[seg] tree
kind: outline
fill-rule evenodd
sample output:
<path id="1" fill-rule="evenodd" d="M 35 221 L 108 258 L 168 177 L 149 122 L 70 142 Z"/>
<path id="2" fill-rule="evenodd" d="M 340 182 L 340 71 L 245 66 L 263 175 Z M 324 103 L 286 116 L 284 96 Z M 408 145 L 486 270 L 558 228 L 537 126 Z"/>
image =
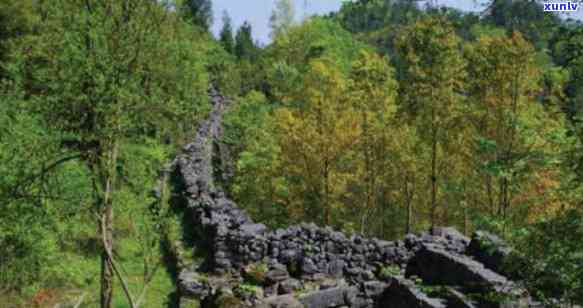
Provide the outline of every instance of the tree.
<path id="1" fill-rule="evenodd" d="M 509 37 L 483 37 L 468 49 L 467 55 L 473 65 L 469 69 L 469 90 L 473 113 L 472 120 L 478 137 L 474 154 L 477 171 L 481 178 L 487 212 L 503 220 L 510 218 L 510 211 L 516 204 L 529 205 L 531 201 L 527 193 L 537 187 L 544 187 L 545 193 L 559 184 L 556 172 L 549 164 L 560 146 L 560 136 L 565 135 L 563 119 L 554 116 L 557 106 L 543 106 L 536 95 L 540 93 L 542 76 L 535 62 L 535 50 L 517 31 Z M 533 212 L 529 210 L 518 215 L 522 218 L 529 217 Z M 545 199 L 547 209 L 551 209 L 552 199 Z M 538 192 L 539 199 L 544 195 Z"/>
<path id="2" fill-rule="evenodd" d="M 383 171 L 386 171 L 386 161 L 390 158 L 387 151 L 388 126 L 391 124 L 396 107 L 395 101 L 397 90 L 397 84 L 393 77 L 393 70 L 389 65 L 387 60 L 371 52 L 361 51 L 360 56 L 353 62 L 349 82 L 348 90 L 350 94 L 350 100 L 359 116 L 361 133 L 356 146 L 358 153 L 356 158 L 359 163 L 357 183 L 361 183 L 364 199 L 360 215 L 360 227 L 361 233 L 365 234 L 365 226 L 370 225 L 368 219 L 372 212 L 377 210 L 377 200 L 382 199 L 377 196 L 383 183 Z"/>
<path id="3" fill-rule="evenodd" d="M 230 17 L 227 12 L 228 11 L 224 11 L 222 21 L 223 21 L 223 25 L 219 35 L 219 40 L 226 51 L 232 54 L 234 53 L 235 49 L 235 45 L 233 35 L 232 22 Z"/>
<path id="4" fill-rule="evenodd" d="M 139 306 L 139 300 L 132 295 L 114 257 L 114 209 L 120 205 L 116 192 L 120 183 L 119 172 L 123 165 L 120 156 L 124 145 L 144 132 L 157 136 L 164 136 L 170 130 L 190 129 L 174 124 L 182 122 L 194 122 L 206 103 L 207 77 L 203 69 L 202 53 L 196 47 L 192 31 L 161 4 L 148 0 L 83 2 L 68 0 L 59 0 L 39 4 L 44 14 L 39 34 L 24 39 L 14 51 L 15 62 L 10 67 L 10 79 L 16 82 L 14 89 L 21 92 L 27 110 L 39 114 L 44 127 L 60 138 L 56 141 L 64 151 L 80 159 L 89 172 L 91 181 L 85 184 L 92 191 L 100 237 L 102 245 L 101 307 L 109 308 L 112 304 L 114 274 L 120 281 L 131 307 Z"/>
<path id="5" fill-rule="evenodd" d="M 516 31 L 522 32 L 526 39 L 532 43 L 537 49 L 546 48 L 547 41 L 551 38 L 556 26 L 559 24 L 560 20 L 557 15 L 544 12 L 543 7 L 543 1 L 525 1 L 503 0 L 493 0 L 487 4 L 485 14 L 485 20 L 497 26 L 503 27 L 507 29 L 509 33 Z"/>
<path id="6" fill-rule="evenodd" d="M 231 190 L 235 198 L 253 217 L 268 222 L 271 227 L 281 227 L 291 221 L 284 203 L 288 189 L 284 176 L 281 171 L 281 150 L 277 132 L 278 123 L 273 115 L 274 105 L 267 101 L 264 95 L 258 92 L 252 91 L 241 99 L 225 117 L 225 133 L 223 141 L 232 147 L 234 156 L 238 157 L 235 170 L 236 175 Z"/>
<path id="7" fill-rule="evenodd" d="M 580 26 L 570 27 L 565 26 L 559 29 L 557 34 L 553 39 L 551 43 L 552 52 L 554 61 L 569 71 L 569 79 L 566 86 L 565 93 L 568 97 L 566 104 L 563 108 L 572 122 L 577 116 L 583 115 L 583 92 L 582 88 L 583 82 L 583 53 L 580 51 L 583 50 L 583 30 Z"/>
<path id="8" fill-rule="evenodd" d="M 338 222 L 333 219 L 334 210 L 340 207 L 339 194 L 344 191 L 349 170 L 343 168 L 344 159 L 357 140 L 358 128 L 355 115 L 345 96 L 346 81 L 338 67 L 332 59 L 314 59 L 310 64 L 310 69 L 304 79 L 301 91 L 295 92 L 299 95 L 290 98 L 294 103 L 276 111 L 277 123 L 280 123 L 281 136 L 280 140 L 282 152 L 282 171 L 291 183 L 288 204 L 290 210 L 312 220 L 317 218 L 319 222 L 329 225 Z"/>
<path id="9" fill-rule="evenodd" d="M 360 50 L 366 46 L 356 40 L 350 33 L 345 30 L 336 22 L 318 17 L 314 17 L 291 29 L 287 35 L 278 37 L 267 51 L 266 57 L 270 61 L 268 82 L 271 90 L 278 100 L 285 100 L 292 92 L 300 90 L 303 76 L 310 67 L 310 61 L 319 58 L 333 58 L 341 70 L 345 74 L 350 70 L 352 62 L 358 57 Z"/>
<path id="10" fill-rule="evenodd" d="M 208 32 L 213 22 L 212 1 L 210 0 L 185 0 L 182 4 L 182 10 L 187 19 L 195 25 L 200 27 L 204 30 Z"/>
<path id="11" fill-rule="evenodd" d="M 273 39 L 282 34 L 286 33 L 293 24 L 295 15 L 295 12 L 293 4 L 291 0 L 277 0 L 275 4 L 275 8 L 272 13 L 269 22 L 272 31 L 270 37 Z"/>
<path id="12" fill-rule="evenodd" d="M 538 220 L 533 224 L 528 226 L 524 236 L 520 237 L 517 241 L 520 253 L 508 266 L 512 270 L 520 272 L 524 284 L 546 304 L 551 307 L 561 304 L 567 307 L 574 307 L 583 303 L 583 269 L 580 265 L 583 260 L 583 250 L 579 240 L 583 234 L 583 214 L 580 208 L 573 208 L 561 212 L 551 217 L 545 217 Z"/>
<path id="13" fill-rule="evenodd" d="M 403 100 L 402 108 L 415 124 L 422 139 L 428 146 L 431 154 L 429 178 L 431 195 L 430 207 L 430 222 L 433 227 L 437 224 L 437 213 L 440 194 L 439 190 L 448 161 L 445 155 L 449 142 L 455 134 L 455 127 L 459 113 L 460 90 L 463 85 L 465 63 L 460 51 L 460 41 L 450 23 L 443 18 L 437 17 L 419 21 L 413 25 L 406 28 L 397 39 L 397 49 L 403 58 L 404 65 L 402 94 Z"/>
<path id="14" fill-rule="evenodd" d="M 245 21 L 242 26 L 238 30 L 235 39 L 235 55 L 240 59 L 251 61 L 256 60 L 257 53 L 258 51 L 252 37 L 252 27 L 249 22 Z"/>

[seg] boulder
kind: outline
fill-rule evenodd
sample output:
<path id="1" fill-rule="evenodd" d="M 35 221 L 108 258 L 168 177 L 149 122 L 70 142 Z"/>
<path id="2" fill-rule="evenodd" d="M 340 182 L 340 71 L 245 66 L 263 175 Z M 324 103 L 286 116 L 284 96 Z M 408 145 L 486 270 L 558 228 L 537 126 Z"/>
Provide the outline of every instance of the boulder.
<path id="1" fill-rule="evenodd" d="M 459 255 L 446 251 L 441 248 L 435 246 L 424 244 L 423 246 L 407 264 L 406 273 L 406 277 L 416 276 L 422 279 L 424 283 L 436 285 L 463 286 L 466 291 L 479 293 L 483 294 L 491 292 L 510 294 L 516 292 L 516 286 L 504 277 L 486 268 L 480 263 L 466 256 Z"/>
<path id="2" fill-rule="evenodd" d="M 413 282 L 397 277 L 392 277 L 388 287 L 382 295 L 377 304 L 379 307 L 388 308 L 446 308 L 444 301 L 440 299 L 430 298 L 416 287 Z"/>
<path id="3" fill-rule="evenodd" d="M 279 283 L 278 289 L 278 293 L 281 294 L 291 294 L 296 291 L 301 289 L 302 288 L 302 284 L 299 280 L 292 278 L 286 280 Z"/>
<path id="4" fill-rule="evenodd" d="M 447 308 L 478 308 L 478 304 L 468 298 L 463 294 L 457 290 L 451 287 L 447 287 L 444 297 L 447 301 Z"/>
<path id="5" fill-rule="evenodd" d="M 337 287 L 324 290 L 321 290 L 309 293 L 300 297 L 299 300 L 305 307 L 310 308 L 327 308 L 340 306 L 345 305 L 345 295 L 348 291 L 349 287 Z"/>
<path id="6" fill-rule="evenodd" d="M 467 249 L 467 253 L 473 257 L 478 261 L 484 264 L 484 266 L 494 271 L 502 273 L 504 272 L 503 267 L 505 262 L 512 251 L 501 238 L 493 234 L 483 231 L 478 231 L 473 234 L 470 244 Z"/>
<path id="7" fill-rule="evenodd" d="M 270 270 L 265 274 L 265 282 L 270 285 L 273 284 L 278 283 L 285 280 L 289 278 L 289 274 L 286 269 L 279 268 L 275 268 Z"/>
<path id="8" fill-rule="evenodd" d="M 294 297 L 291 295 L 283 295 L 279 296 L 276 296 L 265 299 L 258 305 L 255 307 L 260 308 L 304 308 L 304 305 Z"/>

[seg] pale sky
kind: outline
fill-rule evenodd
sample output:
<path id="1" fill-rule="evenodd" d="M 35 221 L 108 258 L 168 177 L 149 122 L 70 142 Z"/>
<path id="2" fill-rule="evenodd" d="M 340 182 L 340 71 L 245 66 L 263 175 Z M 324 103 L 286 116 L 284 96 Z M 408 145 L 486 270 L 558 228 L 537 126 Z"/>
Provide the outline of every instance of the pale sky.
<path id="1" fill-rule="evenodd" d="M 262 43 L 269 43 L 269 18 L 274 6 L 275 0 L 213 0 L 214 19 L 213 32 L 217 34 L 222 25 L 222 13 L 226 10 L 233 20 L 233 26 L 235 30 L 246 20 L 252 24 L 254 38 Z M 329 12 L 338 10 L 344 0 L 293 0 L 296 10 L 296 17 L 300 18 L 303 16 L 317 14 L 325 14 Z M 438 5 L 451 6 L 465 11 L 472 10 L 482 10 L 482 4 L 487 0 L 437 0 Z M 573 14 L 573 18 L 583 19 L 583 9 L 580 9 L 577 13 Z"/>

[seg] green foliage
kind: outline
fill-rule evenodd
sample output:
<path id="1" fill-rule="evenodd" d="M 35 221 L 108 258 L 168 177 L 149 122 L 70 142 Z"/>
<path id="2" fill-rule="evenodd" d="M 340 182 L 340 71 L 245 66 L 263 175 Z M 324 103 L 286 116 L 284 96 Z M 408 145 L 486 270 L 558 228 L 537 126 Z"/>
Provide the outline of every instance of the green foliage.
<path id="1" fill-rule="evenodd" d="M 30 0 L 17 1 L 3 0 L 0 3 L 0 79 L 5 77 L 3 72 L 4 70 L 2 63 L 7 60 L 13 41 L 33 32 L 35 24 L 38 23 L 39 15 L 34 9 L 34 1 Z"/>
<path id="2" fill-rule="evenodd" d="M 222 142 L 230 146 L 235 159 L 235 178 L 226 186 L 231 194 L 254 218 L 276 227 L 305 220 L 328 224 L 346 231 L 391 238 L 436 224 L 462 226 L 466 233 L 477 227 L 499 232 L 518 243 L 518 265 L 528 287 L 543 299 L 560 298 L 567 303 L 581 303 L 581 214 L 578 208 L 583 198 L 583 130 L 580 123 L 583 98 L 583 37 L 580 24 L 565 21 L 541 11 L 540 4 L 530 1 L 494 0 L 483 14 L 463 13 L 451 8 L 419 7 L 415 1 L 358 0 L 344 2 L 339 12 L 294 23 L 292 1 L 278 1 L 271 21 L 273 42 L 263 49 L 254 42 L 250 23 L 244 23 L 234 36 L 230 19 L 226 13 L 218 41 L 211 37 L 212 9 L 210 0 L 166 1 L 135 0 L 125 1 L 14 1 L 0 0 L 0 60 L 1 64 L 0 129 L 0 291 L 9 293 L 8 301 L 30 306 L 29 298 L 52 292 L 66 299 L 65 289 L 88 293 L 87 305 L 96 305 L 104 234 L 116 239 L 115 257 L 128 281 L 131 294 L 139 294 L 146 283 L 151 282 L 143 306 L 154 307 L 166 306 L 173 284 L 163 265 L 161 241 L 193 243 L 196 235 L 168 208 L 169 190 L 164 184 L 156 198 L 149 190 L 160 183 L 158 171 L 192 135 L 209 108 L 207 93 L 210 83 L 235 101 L 224 119 L 225 133 Z M 259 263 L 249 270 L 251 284 L 243 284 L 237 292 L 256 296 L 267 267 Z M 111 233 L 100 234 L 96 217 L 114 209 Z M 198 265 L 209 251 L 186 249 L 184 260 Z M 382 267 L 377 275 L 384 278 L 401 274 L 398 267 Z M 223 294 L 223 306 L 241 304 L 230 294 Z M 126 300 L 118 295 L 112 305 L 126 308 Z M 300 264 L 291 264 L 290 271 L 297 272 Z"/>
<path id="3" fill-rule="evenodd" d="M 385 280 L 387 280 L 393 277 L 399 276 L 403 274 L 402 273 L 400 267 L 395 265 L 389 265 L 387 266 L 383 266 L 380 271 L 378 275 L 380 279 Z"/>
<path id="4" fill-rule="evenodd" d="M 267 102 L 265 96 L 258 92 L 251 92 L 245 97 L 239 100 L 225 119 L 225 134 L 222 141 L 232 146 L 235 157 L 238 157 L 235 180 L 231 190 L 234 194 L 235 199 L 246 208 L 252 215 L 275 226 L 281 225 L 286 219 L 282 216 L 282 206 L 278 199 L 285 195 L 286 189 L 284 180 L 277 175 L 278 170 L 280 150 L 276 138 L 273 133 L 275 129 L 275 123 L 272 117 L 272 107 Z"/>
<path id="5" fill-rule="evenodd" d="M 256 296 L 263 290 L 259 286 L 250 284 L 241 284 L 236 290 L 235 288 L 235 293 L 240 293 L 244 296 L 241 297 L 245 297 Z"/>
<path id="6" fill-rule="evenodd" d="M 235 44 L 233 36 L 232 22 L 230 17 L 225 10 L 223 13 L 223 20 L 222 18 L 223 25 L 219 34 L 219 40 L 225 50 L 229 53 L 233 54 L 235 50 Z"/>
<path id="7" fill-rule="evenodd" d="M 528 287 L 536 292 L 535 295 L 547 301 L 549 305 L 553 305 L 553 299 L 560 299 L 561 303 L 571 305 L 583 303 L 583 269 L 580 265 L 583 260 L 583 248 L 580 244 L 580 240 L 583 236 L 583 215 L 580 208 L 563 211 L 552 218 L 544 219 L 528 228 L 528 232 L 525 236 L 519 237 L 517 241 L 522 252 L 518 261 L 514 264 L 523 276 Z"/>
<path id="8" fill-rule="evenodd" d="M 0 258 L 0 285 L 2 289 L 19 290 L 24 286 L 36 287 L 45 284 L 57 285 L 62 280 L 67 278 L 67 273 L 60 273 L 56 269 L 60 263 L 57 257 L 60 243 L 68 240 L 66 236 L 68 229 L 67 220 L 82 217 L 89 207 L 88 200 L 90 194 L 85 185 L 89 180 L 87 171 L 83 166 L 70 161 L 68 154 L 58 150 L 55 136 L 43 129 L 38 118 L 24 111 L 22 99 L 18 96 L 5 95 L 0 101 L 0 108 L 5 111 L 0 116 L 0 171 L 3 175 L 0 181 L 0 202 L 2 206 L 0 213 L 0 244 L 3 248 Z"/>
<path id="9" fill-rule="evenodd" d="M 580 52 L 583 50 L 583 30 L 579 27 L 569 27 L 565 26 L 560 28 L 555 36 L 551 41 L 552 55 L 556 62 L 569 72 L 569 77 L 565 85 L 565 93 L 567 97 L 563 107 L 571 120 L 575 117 L 580 116 L 583 112 L 583 91 L 581 90 L 583 83 L 583 53 Z"/>
<path id="10" fill-rule="evenodd" d="M 488 6 L 488 13 L 485 20 L 497 26 L 506 28 L 508 32 L 519 31 L 531 42 L 539 49 L 545 48 L 548 41 L 551 37 L 555 28 L 559 22 L 559 16 L 544 12 L 542 4 L 536 1 L 491 0 Z"/>
<path id="11" fill-rule="evenodd" d="M 367 0 L 360 0 L 358 1 L 345 1 L 337 15 L 337 17 L 345 28 L 354 33 L 367 32 L 378 30 L 386 26 L 405 25 L 418 18 L 423 13 L 414 1 L 401 0 L 397 1 Z"/>
<path id="12" fill-rule="evenodd" d="M 220 90 L 224 95 L 235 96 L 239 95 L 242 81 L 240 75 L 237 65 L 235 56 L 228 53 L 221 45 L 211 43 L 210 41 L 206 55 L 208 59 L 207 68 L 210 75 L 210 82 Z"/>
<path id="13" fill-rule="evenodd" d="M 190 22 L 206 31 L 208 31 L 212 25 L 213 20 L 212 1 L 210 0 L 183 0 L 180 8 L 181 8 L 183 14 L 186 18 Z"/>
<path id="14" fill-rule="evenodd" d="M 366 46 L 358 41 L 349 33 L 345 30 L 336 22 L 318 17 L 314 17 L 299 25 L 291 28 L 286 35 L 282 35 L 277 37 L 272 45 L 267 49 L 268 57 L 274 59 L 273 63 L 290 66 L 303 73 L 309 68 L 309 62 L 314 59 L 321 58 L 335 59 L 345 73 L 349 71 L 351 63 L 359 54 L 360 50 Z"/>
<path id="15" fill-rule="evenodd" d="M 252 37 L 252 25 L 248 22 L 244 22 L 238 30 L 236 34 L 235 41 L 235 47 L 234 45 L 235 55 L 241 60 L 245 60 L 253 62 L 257 60 L 258 52 L 258 48 L 256 47 Z"/>
<path id="16" fill-rule="evenodd" d="M 34 8 L 44 14 L 35 32 L 13 38 L 1 104 L 6 113 L 0 119 L 0 128 L 3 132 L 0 144 L 1 169 L 7 175 L 0 184 L 0 195 L 3 205 L 0 215 L 1 234 L 0 241 L 7 250 L 2 256 L 1 290 L 20 291 L 25 286 L 29 289 L 66 288 L 95 288 L 97 280 L 85 277 L 98 277 L 99 268 L 96 262 L 88 262 L 85 258 L 96 260 L 103 250 L 101 234 L 96 234 L 98 223 L 95 218 L 115 207 L 115 237 L 120 241 L 116 255 L 129 277 L 131 291 L 136 295 L 144 284 L 160 285 L 163 293 L 168 291 L 169 277 L 160 275 L 160 236 L 165 210 L 157 206 L 148 208 L 154 201 L 149 191 L 156 183 L 157 171 L 183 136 L 191 134 L 198 120 L 207 108 L 208 75 L 206 71 L 206 46 L 199 46 L 194 39 L 204 41 L 208 38 L 194 31 L 162 3 L 135 0 L 129 7 L 118 1 L 86 2 L 62 0 L 35 4 Z M 162 145 L 161 139 L 174 145 Z"/>

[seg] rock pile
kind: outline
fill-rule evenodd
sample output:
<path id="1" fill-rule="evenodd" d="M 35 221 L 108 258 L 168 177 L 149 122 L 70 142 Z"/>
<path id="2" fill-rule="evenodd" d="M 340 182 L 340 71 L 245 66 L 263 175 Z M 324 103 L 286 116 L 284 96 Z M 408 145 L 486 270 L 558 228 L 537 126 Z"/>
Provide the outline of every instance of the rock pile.
<path id="1" fill-rule="evenodd" d="M 481 242 L 487 235 L 481 232 L 471 240 L 452 228 L 437 228 L 420 235 L 409 235 L 400 241 L 387 241 L 354 235 L 350 236 L 327 227 L 322 228 L 312 224 L 303 224 L 285 229 L 269 230 L 262 224 L 256 223 L 228 197 L 222 189 L 216 186 L 213 177 L 213 165 L 221 155 L 215 151 L 222 132 L 221 119 L 229 101 L 212 89 L 210 93 L 213 110 L 206 121 L 202 123 L 194 141 L 185 147 L 184 154 L 177 158 L 177 171 L 184 187 L 184 196 L 188 218 L 197 228 L 199 237 L 204 237 L 210 245 L 207 270 L 211 275 L 241 277 L 239 283 L 249 274 L 250 264 L 264 264 L 264 271 L 255 282 L 261 290 L 250 296 L 240 295 L 236 304 L 232 301 L 229 307 L 307 307 L 314 308 L 347 307 L 502 307 L 500 301 L 492 300 L 492 295 L 512 300 L 516 307 L 529 307 L 528 303 L 520 306 L 515 299 L 525 297 L 520 289 L 497 271 L 508 250 L 504 249 L 491 256 Z M 179 278 L 179 290 L 183 296 L 196 297 L 207 303 L 219 293 L 216 287 L 197 278 L 196 269 L 185 268 Z"/>

